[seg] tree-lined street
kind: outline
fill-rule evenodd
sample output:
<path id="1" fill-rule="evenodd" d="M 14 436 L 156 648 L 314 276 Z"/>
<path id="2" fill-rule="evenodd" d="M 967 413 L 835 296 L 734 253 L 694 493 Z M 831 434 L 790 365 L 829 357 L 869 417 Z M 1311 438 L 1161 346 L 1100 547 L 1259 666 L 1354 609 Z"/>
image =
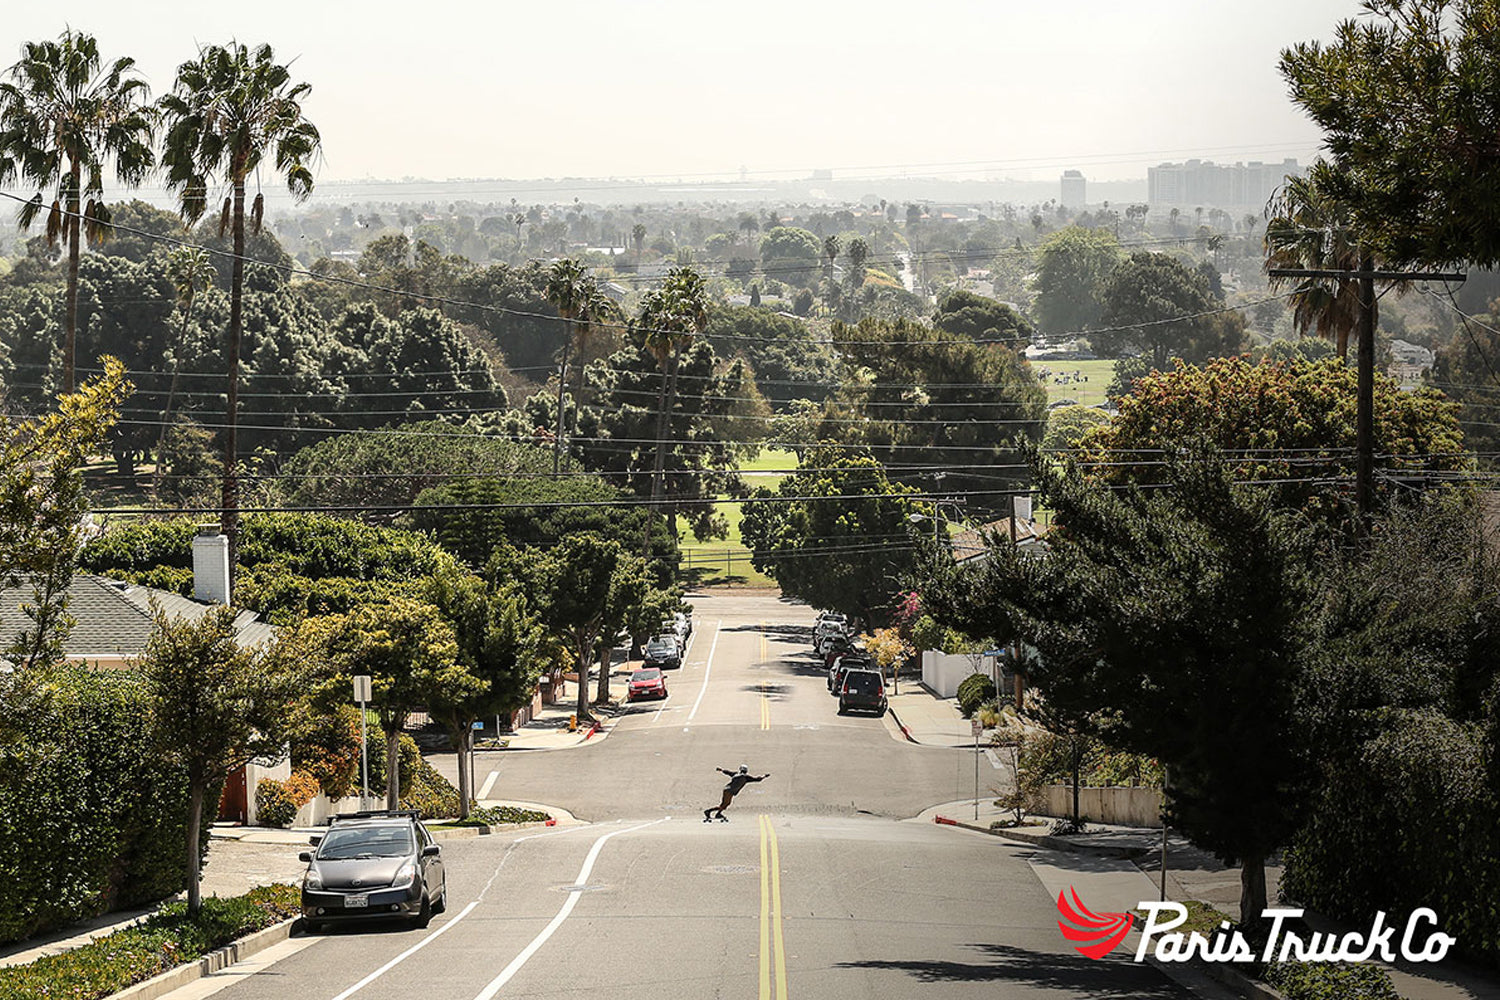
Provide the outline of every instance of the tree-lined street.
<path id="1" fill-rule="evenodd" d="M 517 996 L 575 996 L 606 989 L 614 997 L 668 1000 L 709 997 L 813 998 L 916 997 L 1175 997 L 1188 995 L 1150 967 L 1132 965 L 1122 953 L 1100 963 L 1078 956 L 1057 931 L 1054 897 L 1034 864 L 1076 864 L 1079 880 L 1101 870 L 1101 861 L 1062 861 L 1052 852 L 910 818 L 930 805 L 964 798 L 972 790 L 972 751 L 908 744 L 890 718 L 839 716 L 808 646 L 812 610 L 771 596 L 694 596 L 696 629 L 684 668 L 671 673 L 668 702 L 633 706 L 604 740 L 567 750 L 499 753 L 494 797 L 553 800 L 591 824 L 444 842 L 450 890 L 449 910 L 425 931 L 354 926 L 283 946 L 286 958 L 219 993 L 226 1000 L 429 997 L 438 1000 Z M 729 811 L 730 823 L 703 824 L 699 811 L 719 796 L 715 766 L 736 767 L 742 760 L 770 779 L 746 787 Z M 984 763 L 988 785 L 1000 773 Z"/>

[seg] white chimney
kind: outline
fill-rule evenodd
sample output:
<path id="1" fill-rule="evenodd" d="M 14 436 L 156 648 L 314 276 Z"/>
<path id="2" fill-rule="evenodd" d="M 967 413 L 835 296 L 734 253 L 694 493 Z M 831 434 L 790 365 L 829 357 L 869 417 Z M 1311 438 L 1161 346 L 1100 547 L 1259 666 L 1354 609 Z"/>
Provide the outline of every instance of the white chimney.
<path id="1" fill-rule="evenodd" d="M 193 565 L 194 599 L 198 601 L 219 604 L 228 604 L 230 599 L 229 547 L 228 538 L 220 532 L 218 524 L 199 527 L 199 533 L 193 538 Z"/>

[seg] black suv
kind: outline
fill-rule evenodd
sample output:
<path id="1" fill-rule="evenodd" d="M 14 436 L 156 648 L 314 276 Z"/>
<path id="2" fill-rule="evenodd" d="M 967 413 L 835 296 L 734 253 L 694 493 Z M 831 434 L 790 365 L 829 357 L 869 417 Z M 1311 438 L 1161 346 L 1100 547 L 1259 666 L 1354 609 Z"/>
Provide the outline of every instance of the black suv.
<path id="1" fill-rule="evenodd" d="M 317 851 L 300 853 L 299 859 L 308 865 L 301 892 L 303 918 L 309 930 L 316 930 L 328 922 L 344 919 L 404 919 L 424 928 L 433 914 L 443 912 L 447 904 L 444 867 L 439 848 L 414 812 L 381 810 L 338 815 L 332 819 L 327 833 L 311 839 Z"/>
<path id="2" fill-rule="evenodd" d="M 874 664 L 868 656 L 855 652 L 849 652 L 836 657 L 829 670 L 827 681 L 827 686 L 830 693 L 838 696 L 842 689 L 845 675 L 852 670 L 874 670 Z"/>
<path id="3" fill-rule="evenodd" d="M 839 692 L 839 714 L 856 709 L 872 711 L 883 717 L 887 709 L 887 700 L 884 691 L 882 674 L 878 671 L 862 669 L 853 669 L 845 672 Z"/>

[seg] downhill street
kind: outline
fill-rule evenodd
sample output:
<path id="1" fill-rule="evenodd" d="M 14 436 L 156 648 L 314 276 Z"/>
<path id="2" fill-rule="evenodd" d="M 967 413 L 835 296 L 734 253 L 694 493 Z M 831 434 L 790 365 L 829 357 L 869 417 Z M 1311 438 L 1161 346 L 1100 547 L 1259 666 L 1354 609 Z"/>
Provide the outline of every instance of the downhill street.
<path id="1" fill-rule="evenodd" d="M 1148 966 L 1134 966 L 1123 948 L 1097 962 L 1078 955 L 1058 932 L 1054 901 L 1059 882 L 1073 884 L 1100 909 L 1119 904 L 1101 894 L 1110 885 L 1132 899 L 1139 872 L 948 827 L 906 821 L 926 807 L 972 795 L 973 751 L 911 745 L 888 718 L 839 717 L 807 642 L 813 611 L 766 596 L 695 597 L 695 635 L 683 670 L 670 672 L 668 702 L 634 706 L 605 739 L 572 749 L 487 754 L 479 767 L 500 770 L 490 797 L 555 803 L 590 825 L 445 841 L 450 907 L 425 930 L 353 926 L 290 941 L 268 952 L 256 976 L 208 978 L 177 1000 L 214 994 L 227 1000 L 379 1000 L 417 996 L 439 1000 L 598 995 L 656 1000 L 722 997 L 786 1000 L 882 997 L 1180 997 L 1189 995 Z M 730 823 L 703 824 L 700 810 L 717 801 L 724 779 L 712 769 L 742 764 L 771 778 L 746 787 L 729 811 Z"/>

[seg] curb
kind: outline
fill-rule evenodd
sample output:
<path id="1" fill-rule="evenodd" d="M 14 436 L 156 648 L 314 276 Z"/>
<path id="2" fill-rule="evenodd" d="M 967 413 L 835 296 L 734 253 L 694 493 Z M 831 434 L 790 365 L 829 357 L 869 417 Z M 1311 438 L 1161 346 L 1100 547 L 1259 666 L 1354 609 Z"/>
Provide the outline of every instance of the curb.
<path id="1" fill-rule="evenodd" d="M 1099 847 L 1077 843 L 1049 834 L 1036 834 L 1024 833 L 1012 828 L 993 829 L 936 815 L 934 822 L 940 825 L 948 825 L 1049 849 L 1123 860 L 1132 860 L 1149 852 L 1141 849 L 1112 847 Z"/>
<path id="2" fill-rule="evenodd" d="M 301 917 L 296 917 L 282 922 L 233 942 L 195 961 L 175 968 L 111 995 L 105 1000 L 154 1000 L 212 973 L 219 971 L 288 939 L 294 928 L 300 925 Z"/>
<path id="3" fill-rule="evenodd" d="M 1210 978 L 1237 991 L 1253 1000 L 1286 1000 L 1285 994 L 1262 982 L 1250 978 L 1232 967 L 1216 964 L 1197 962 L 1194 965 Z"/>
<path id="4" fill-rule="evenodd" d="M 901 722 L 894 708 L 888 705 L 887 710 L 892 719 L 900 730 L 907 741 L 914 744 L 921 745 L 919 741 L 912 736 L 907 726 Z"/>

